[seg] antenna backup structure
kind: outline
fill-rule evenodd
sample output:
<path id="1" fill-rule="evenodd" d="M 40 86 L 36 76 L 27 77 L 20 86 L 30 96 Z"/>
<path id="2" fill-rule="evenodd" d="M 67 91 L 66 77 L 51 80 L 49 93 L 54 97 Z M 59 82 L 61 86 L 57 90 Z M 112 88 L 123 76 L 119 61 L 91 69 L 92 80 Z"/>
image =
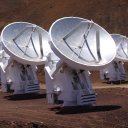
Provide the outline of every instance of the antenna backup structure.
<path id="1" fill-rule="evenodd" d="M 9 74 L 4 72 L 6 71 L 4 70 L 7 65 L 8 65 L 8 61 L 10 58 L 10 57 L 3 49 L 1 38 L 0 36 L 0 82 L 2 86 L 2 90 L 4 91 L 8 91 L 9 88 L 7 86 L 9 81 L 8 77 L 6 76 Z M 11 90 L 12 88 L 13 87 L 10 88 Z"/>
<path id="2" fill-rule="evenodd" d="M 124 68 L 124 62 L 128 62 L 128 38 L 125 36 L 118 34 L 111 34 L 111 35 L 114 40 L 116 44 L 117 49 L 116 47 L 117 52 L 116 57 L 106 68 L 101 70 L 100 72 L 101 74 L 101 78 L 104 79 L 106 78 L 109 84 L 110 83 L 120 83 L 125 82 L 127 77 L 126 72 Z"/>
<path id="3" fill-rule="evenodd" d="M 92 88 L 91 82 L 89 76 L 89 70 L 98 70 L 103 68 L 107 65 L 115 58 L 116 54 L 116 48 L 114 40 L 112 38 L 109 33 L 97 24 L 92 21 L 77 17 L 65 17 L 60 19 L 59 19 L 53 23 L 49 31 L 50 40 L 49 43 L 51 47 L 48 56 L 47 55 L 48 60 L 45 65 L 45 73 L 47 92 L 48 102 L 51 103 L 55 103 L 61 100 L 62 101 L 64 106 L 89 105 L 93 105 L 96 101 L 96 96 L 94 91 Z"/>
<path id="4" fill-rule="evenodd" d="M 26 22 L 15 22 L 6 26 L 2 31 L 1 35 L 3 46 L 4 51 L 10 56 L 7 62 L 7 66 L 6 66 L 3 68 L 4 70 L 6 81 L 1 85 L 6 87 L 8 83 L 12 88 L 13 86 L 14 94 L 33 93 L 38 93 L 39 91 L 39 82 L 37 78 L 36 73 L 37 68 L 36 65 L 39 65 L 45 62 L 46 61 L 44 57 L 43 56 L 42 42 L 46 42 L 46 39 L 48 42 L 48 37 L 45 30 L 38 26 L 37 25 Z"/>

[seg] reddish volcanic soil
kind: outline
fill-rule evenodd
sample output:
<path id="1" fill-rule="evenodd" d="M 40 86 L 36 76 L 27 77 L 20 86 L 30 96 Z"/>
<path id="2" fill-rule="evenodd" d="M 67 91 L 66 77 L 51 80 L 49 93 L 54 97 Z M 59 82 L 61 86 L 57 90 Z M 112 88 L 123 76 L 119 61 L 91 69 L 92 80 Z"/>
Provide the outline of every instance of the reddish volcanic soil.
<path id="1" fill-rule="evenodd" d="M 54 105 L 48 104 L 46 99 L 45 90 L 41 90 L 41 93 L 38 95 L 23 95 L 13 96 L 12 94 L 8 93 L 4 93 L 0 92 L 0 105 L 1 103 L 0 112 L 0 128 L 23 128 L 75 128 L 127 128 L 128 126 L 128 89 L 122 88 L 107 88 L 105 89 L 95 89 L 95 90 L 97 94 L 97 102 L 95 106 L 88 108 L 84 106 L 82 107 L 76 107 L 62 108 L 62 105 Z"/>

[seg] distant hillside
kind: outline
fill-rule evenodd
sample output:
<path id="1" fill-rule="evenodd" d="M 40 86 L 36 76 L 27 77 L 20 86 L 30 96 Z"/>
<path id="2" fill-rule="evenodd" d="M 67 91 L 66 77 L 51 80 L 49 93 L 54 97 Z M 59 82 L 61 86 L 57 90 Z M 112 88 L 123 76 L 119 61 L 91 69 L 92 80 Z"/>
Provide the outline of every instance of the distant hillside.
<path id="1" fill-rule="evenodd" d="M 121 33 L 125 35 L 128 35 L 128 24 L 127 20 L 128 14 L 128 1 L 126 0 L 1 0 L 0 3 L 0 26 L 1 28 L 8 23 L 16 21 L 26 21 L 34 23 L 39 25 L 48 30 L 50 26 L 56 19 L 67 16 L 75 16 L 82 17 L 87 19 L 91 19 L 98 23 L 98 24 L 102 26 L 111 33 Z"/>
<path id="2" fill-rule="evenodd" d="M 47 30 L 49 30 L 50 27 L 53 22 L 57 19 L 62 17 L 71 16 L 75 16 L 82 17 L 86 19 L 91 19 L 98 24 L 103 27 L 110 33 L 119 33 L 128 36 L 128 19 L 127 21 L 128 15 L 128 0 L 1 0 L 0 3 L 0 27 L 1 31 L 2 29 L 6 24 L 17 21 L 25 21 L 37 24 Z M 38 73 L 42 81 L 42 72 L 43 68 L 41 67 L 42 70 Z"/>

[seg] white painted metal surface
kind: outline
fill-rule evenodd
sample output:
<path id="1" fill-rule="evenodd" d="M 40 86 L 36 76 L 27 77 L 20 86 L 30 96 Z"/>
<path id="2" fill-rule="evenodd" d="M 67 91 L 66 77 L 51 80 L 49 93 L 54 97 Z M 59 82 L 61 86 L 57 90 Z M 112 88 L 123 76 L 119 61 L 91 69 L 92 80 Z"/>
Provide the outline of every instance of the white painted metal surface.
<path id="1" fill-rule="evenodd" d="M 49 33 L 50 36 L 49 47 L 51 46 L 51 50 L 49 50 L 49 54 L 47 63 L 45 65 L 45 75 L 47 88 L 47 92 L 48 102 L 51 103 L 55 103 L 59 101 L 63 101 L 63 105 L 66 106 L 89 105 L 91 105 L 95 104 L 96 100 L 96 96 L 91 83 L 89 74 L 88 70 L 94 70 L 102 68 L 108 64 L 115 58 L 116 52 L 116 46 L 111 36 L 101 27 L 95 23 L 91 21 L 82 18 L 74 17 L 64 17 L 54 22 L 50 28 Z M 110 46 L 111 43 L 111 48 Z"/>
<path id="2" fill-rule="evenodd" d="M 1 36 L 4 48 L 4 49 L 9 55 L 20 63 L 29 64 L 37 65 L 41 64 L 45 61 L 43 57 L 43 52 L 42 45 L 48 41 L 48 35 L 46 31 L 40 27 L 34 24 L 33 24 L 26 22 L 16 22 L 6 25 L 2 31 Z"/>
<path id="3" fill-rule="evenodd" d="M 96 69 L 94 70 L 101 68 L 106 65 L 108 64 L 115 58 L 116 52 L 115 48 L 116 48 L 114 41 L 108 32 L 97 24 L 92 21 L 76 17 L 66 17 L 64 18 L 58 19 L 58 20 L 54 22 L 50 28 L 49 32 L 52 43 L 51 43 L 53 51 L 54 51 L 56 55 L 57 55 L 66 63 L 71 67 L 76 69 L 82 69 L 84 70 L 86 68 L 91 70 Z"/>
<path id="4" fill-rule="evenodd" d="M 77 17 L 66 17 L 59 19 L 53 23 L 49 31 L 49 34 L 44 30 L 36 25 L 30 23 L 24 22 L 18 22 L 12 23 L 8 25 L 3 29 L 2 34 L 2 41 L 4 46 L 4 50 L 11 56 L 9 66 L 8 64 L 7 71 L 10 77 L 5 81 L 9 81 L 11 85 L 15 85 L 14 88 L 14 94 L 36 92 L 36 89 L 30 91 L 29 85 L 38 86 L 38 82 L 35 73 L 35 67 L 32 65 L 41 64 L 45 64 L 44 68 L 45 72 L 45 77 L 47 97 L 49 103 L 57 103 L 62 100 L 64 106 L 90 105 L 95 104 L 96 100 L 96 96 L 91 83 L 90 78 L 90 74 L 88 70 L 95 70 L 100 69 L 107 65 L 115 58 L 116 52 L 116 46 L 112 38 L 109 33 L 97 24 L 92 21 Z"/>
<path id="5" fill-rule="evenodd" d="M 128 62 L 128 38 L 125 36 L 118 34 L 111 34 L 111 35 L 114 40 L 116 45 L 116 49 L 117 51 L 116 57 L 113 62 L 109 64 L 106 68 L 101 70 L 100 72 L 101 76 L 101 79 L 105 79 L 106 76 L 107 79 L 106 80 L 110 83 L 112 82 L 121 83 L 125 81 L 127 76 L 126 72 L 124 68 L 124 62 Z M 107 71 L 107 75 L 106 73 Z"/>
<path id="6" fill-rule="evenodd" d="M 1 35 L 3 46 L 3 50 L 7 53 L 8 53 L 10 57 L 7 61 L 7 64 L 4 69 L 2 73 L 2 76 L 7 79 L 4 79 L 3 86 L 7 92 L 8 87 L 9 85 L 11 90 L 12 89 L 14 90 L 14 94 L 33 93 L 38 93 L 40 90 L 39 86 L 39 82 L 36 75 L 36 69 L 37 69 L 36 65 L 38 65 L 42 64 L 46 61 L 44 56 L 43 53 L 43 46 L 48 40 L 48 34 L 45 30 L 38 26 L 37 25 L 26 22 L 16 22 L 6 25 L 2 31 Z M 3 59 L 2 62 L 3 63 L 4 63 Z"/>
<path id="7" fill-rule="evenodd" d="M 111 35 L 114 40 L 116 44 L 117 48 L 116 60 L 126 62 L 128 62 L 128 37 L 118 34 L 111 34 Z"/>
<path id="8" fill-rule="evenodd" d="M 58 103 L 59 101 L 63 101 L 63 106 L 68 106 L 87 105 L 91 105 L 95 103 L 96 102 L 96 98 L 95 93 L 92 88 L 91 82 L 90 80 L 88 71 L 84 70 L 79 70 L 73 69 L 66 64 L 64 63 L 60 63 L 58 66 L 58 64 L 61 60 L 62 59 L 58 58 L 52 50 L 52 48 L 49 52 L 48 60 L 46 64 L 45 65 L 44 72 L 45 70 L 45 75 L 46 89 L 48 101 L 50 103 Z M 55 71 L 54 75 L 51 74 Z M 50 44 L 49 46 L 49 50 L 50 49 Z"/>

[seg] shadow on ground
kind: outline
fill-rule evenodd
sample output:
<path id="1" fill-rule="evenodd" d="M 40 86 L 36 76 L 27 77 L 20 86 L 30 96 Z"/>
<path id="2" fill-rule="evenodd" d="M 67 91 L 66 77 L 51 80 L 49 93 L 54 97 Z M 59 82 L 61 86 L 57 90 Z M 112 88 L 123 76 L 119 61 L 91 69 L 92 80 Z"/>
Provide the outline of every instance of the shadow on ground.
<path id="1" fill-rule="evenodd" d="M 13 95 L 13 94 L 3 97 L 9 100 L 15 101 L 18 100 L 24 100 L 37 99 L 46 98 L 46 94 L 38 94 L 33 93 L 29 94 L 21 94 Z"/>
<path id="2" fill-rule="evenodd" d="M 63 114 L 61 115 L 68 114 L 73 114 L 82 113 L 97 112 L 110 111 L 118 109 L 122 108 L 120 107 L 122 106 L 114 105 L 102 105 L 104 106 L 100 105 L 102 106 L 94 106 L 90 107 L 84 106 L 70 107 L 59 107 L 61 106 L 58 107 L 50 108 L 51 111 L 55 111 L 57 115 L 58 114 Z"/>

